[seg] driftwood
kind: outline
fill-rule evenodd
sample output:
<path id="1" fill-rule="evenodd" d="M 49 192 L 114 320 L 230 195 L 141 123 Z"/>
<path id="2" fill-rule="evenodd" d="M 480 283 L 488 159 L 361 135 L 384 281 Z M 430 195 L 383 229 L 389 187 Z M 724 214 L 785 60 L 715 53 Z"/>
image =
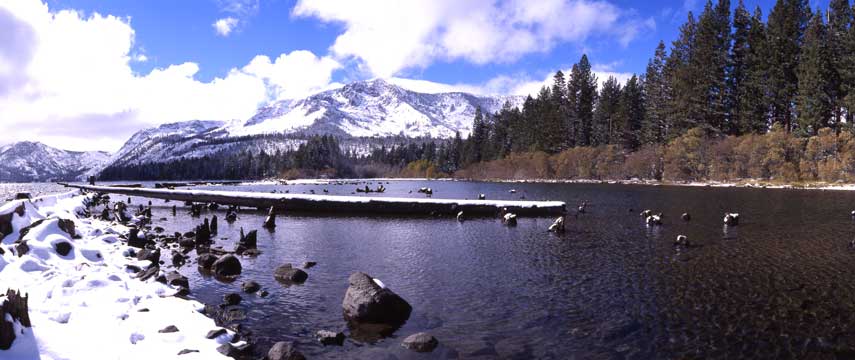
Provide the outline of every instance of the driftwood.
<path id="1" fill-rule="evenodd" d="M 27 295 L 21 296 L 20 292 L 8 289 L 4 297 L 0 297 L 2 301 L 2 305 L 0 305 L 0 350 L 8 350 L 11 346 L 16 337 L 13 322 L 18 321 L 23 327 L 32 327 L 28 314 Z M 7 315 L 11 317 L 12 322 L 6 321 Z"/>
<path id="2" fill-rule="evenodd" d="M 246 192 L 193 190 L 176 190 L 140 188 L 105 187 L 60 183 L 65 186 L 98 192 L 200 203 L 216 203 L 226 205 L 261 208 L 275 207 L 276 211 L 371 214 L 455 215 L 461 211 L 471 215 L 494 216 L 504 209 L 520 215 L 535 216 L 565 214 L 565 202 L 551 201 L 539 201 L 465 200 L 415 198 L 402 198 L 380 197 L 368 199 L 356 196 L 339 196 L 296 194 L 278 194 Z"/>

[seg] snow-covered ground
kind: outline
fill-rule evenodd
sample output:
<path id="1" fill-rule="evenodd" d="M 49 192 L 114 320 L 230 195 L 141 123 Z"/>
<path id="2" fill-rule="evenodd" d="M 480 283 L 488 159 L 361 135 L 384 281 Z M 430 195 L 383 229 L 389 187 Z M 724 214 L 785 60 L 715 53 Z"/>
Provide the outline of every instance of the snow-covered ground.
<path id="1" fill-rule="evenodd" d="M 33 327 L 25 328 L 15 322 L 16 338 L 9 350 L 0 350 L 0 359 L 173 359 L 183 350 L 198 351 L 181 355 L 181 359 L 202 359 L 225 358 L 215 348 L 232 340 L 235 333 L 227 332 L 214 339 L 206 339 L 208 331 L 218 329 L 214 322 L 200 312 L 204 305 L 198 302 L 175 297 L 176 289 L 153 280 L 139 281 L 125 265 L 134 265 L 144 268 L 151 263 L 124 256 L 129 248 L 119 235 L 128 232 L 128 227 L 82 217 L 85 196 L 75 192 L 64 194 L 41 197 L 30 201 L 22 200 L 10 202 L 0 207 L 0 215 L 12 213 L 12 233 L 2 238 L 0 261 L 0 291 L 5 292 L 8 287 L 28 294 L 29 316 Z M 20 231 L 43 219 L 22 237 L 29 249 L 22 257 L 13 253 Z M 60 219 L 73 220 L 75 237 L 60 228 Z M 70 243 L 71 251 L 64 256 L 56 250 L 59 243 Z M 179 331 L 164 333 L 158 331 L 172 325 Z M 22 205 L 25 209 L 22 216 L 16 212 Z"/>

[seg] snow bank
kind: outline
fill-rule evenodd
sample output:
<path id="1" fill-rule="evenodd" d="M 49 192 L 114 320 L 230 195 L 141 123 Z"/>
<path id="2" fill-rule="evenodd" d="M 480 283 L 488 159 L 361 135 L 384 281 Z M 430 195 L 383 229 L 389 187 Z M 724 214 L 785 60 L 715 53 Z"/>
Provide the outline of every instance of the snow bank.
<path id="1" fill-rule="evenodd" d="M 224 358 L 216 349 L 221 344 L 231 341 L 234 334 L 230 332 L 215 339 L 206 339 L 207 332 L 217 328 L 214 322 L 201 313 L 204 304 L 175 297 L 176 289 L 152 280 L 145 282 L 137 280 L 125 268 L 126 264 L 149 265 L 148 261 L 140 261 L 122 256 L 127 247 L 117 234 L 127 232 L 127 227 L 81 217 L 85 196 L 72 192 L 65 194 L 38 198 L 31 201 L 13 201 L 0 207 L 0 216 L 11 213 L 13 232 L 5 237 L 0 245 L 4 250 L 0 258 L 0 290 L 19 289 L 29 295 L 29 314 L 33 327 L 28 329 L 15 324 L 17 337 L 10 350 L 0 351 L 0 359 L 171 359 L 184 349 L 199 351 L 182 355 L 181 359 L 201 359 Z M 21 230 L 30 227 L 21 239 L 30 250 L 20 256 L 13 250 Z M 59 219 L 73 220 L 75 237 L 62 228 Z M 168 333 L 158 332 L 170 325 L 176 326 L 180 331 Z M 64 251 L 57 252 L 57 244 L 66 243 Z M 17 212 L 22 206 L 25 210 L 22 215 Z"/>

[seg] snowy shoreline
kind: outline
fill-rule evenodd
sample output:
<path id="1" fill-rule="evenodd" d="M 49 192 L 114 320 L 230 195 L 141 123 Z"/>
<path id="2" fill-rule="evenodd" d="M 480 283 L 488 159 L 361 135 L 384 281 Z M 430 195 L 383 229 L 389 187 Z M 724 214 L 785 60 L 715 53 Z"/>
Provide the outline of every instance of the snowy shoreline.
<path id="1" fill-rule="evenodd" d="M 480 179 L 458 178 L 349 178 L 347 179 L 321 179 L 267 180 L 244 182 L 240 185 L 324 185 L 361 182 L 406 181 L 435 181 L 505 183 L 581 184 L 628 185 L 663 186 L 706 187 L 777 189 L 820 190 L 855 191 L 855 183 L 836 183 L 818 182 L 789 184 L 785 183 L 775 183 L 761 180 L 751 179 L 730 182 L 710 181 L 696 181 L 690 182 L 647 180 L 636 179 L 626 180 L 571 179 Z"/>
<path id="2" fill-rule="evenodd" d="M 9 288 L 27 293 L 31 328 L 22 327 L 17 321 L 14 325 L 16 337 L 9 350 L 0 350 L 1 359 L 128 359 L 175 358 L 180 352 L 189 351 L 180 358 L 195 359 L 227 358 L 216 348 L 232 341 L 235 334 L 229 330 L 212 339 L 205 338 L 208 332 L 220 328 L 200 311 L 205 307 L 202 303 L 174 296 L 179 290 L 151 279 L 141 282 L 129 267 L 147 268 L 152 262 L 126 256 L 129 248 L 123 235 L 128 233 L 128 226 L 85 217 L 87 196 L 76 190 L 65 194 L 50 195 L 28 200 L 15 200 L 0 206 L 0 216 L 11 217 L 11 233 L 0 228 L 0 236 L 6 233 L 0 248 L 0 292 Z M 179 331 L 163 332 L 172 324 Z M 67 219 L 74 223 L 70 230 Z M 27 228 L 22 237 L 21 230 Z"/>

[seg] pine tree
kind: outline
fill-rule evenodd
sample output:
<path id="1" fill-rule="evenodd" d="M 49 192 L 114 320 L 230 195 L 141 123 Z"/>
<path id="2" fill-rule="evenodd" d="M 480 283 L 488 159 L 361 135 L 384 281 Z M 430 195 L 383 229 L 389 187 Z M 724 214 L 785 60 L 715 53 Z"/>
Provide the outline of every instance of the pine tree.
<path id="1" fill-rule="evenodd" d="M 726 74 L 728 58 L 730 27 L 730 11 L 729 0 L 719 0 L 717 6 L 713 7 L 712 2 L 708 0 L 704 10 L 698 21 L 694 42 L 694 53 L 690 61 L 690 69 L 696 89 L 693 93 L 701 96 L 692 99 L 691 104 L 695 109 L 691 110 L 698 115 L 699 125 L 712 133 L 719 133 L 725 130 L 728 113 L 726 91 Z"/>
<path id="2" fill-rule="evenodd" d="M 667 136 L 667 107 L 669 100 L 669 94 L 668 83 L 665 77 L 665 70 L 666 52 L 664 42 L 660 41 L 655 51 L 654 56 L 648 63 L 646 70 L 644 85 L 644 91 L 646 110 L 646 115 L 644 123 L 642 126 L 642 137 L 641 142 L 647 144 L 662 143 Z"/>
<path id="3" fill-rule="evenodd" d="M 578 64 L 578 73 L 574 74 L 574 80 L 578 85 L 578 92 L 575 110 L 575 115 L 578 119 L 578 123 L 580 127 L 579 132 L 580 136 L 576 139 L 579 146 L 585 146 L 592 145 L 593 117 L 593 113 L 597 95 L 597 78 L 592 72 L 591 65 L 586 55 L 583 54 Z"/>
<path id="4" fill-rule="evenodd" d="M 846 74 L 850 72 L 849 68 L 855 66 L 855 54 L 852 54 L 848 46 L 850 29 L 853 24 L 853 9 L 849 7 L 849 0 L 831 0 L 829 7 L 827 31 L 828 41 L 833 73 L 834 120 L 832 120 L 836 123 L 842 122 L 846 107 L 844 99 L 846 98 L 848 92 L 847 85 L 852 84 L 852 78 L 846 78 Z"/>
<path id="5" fill-rule="evenodd" d="M 675 138 L 690 128 L 697 126 L 701 121 L 701 115 L 696 104 L 703 98 L 703 94 L 697 94 L 696 76 L 693 66 L 695 35 L 697 26 L 693 14 L 689 12 L 687 22 L 681 26 L 678 39 L 673 42 L 671 51 L 667 59 L 664 71 L 671 93 L 667 110 L 668 117 L 666 126 L 670 130 L 667 134 L 667 141 Z"/>
<path id="6" fill-rule="evenodd" d="M 619 109 L 621 98 L 621 86 L 615 77 L 610 76 L 604 83 L 599 95 L 594 117 L 596 140 L 597 144 L 614 144 L 619 142 L 619 138 L 616 134 L 617 121 L 616 117 Z"/>
<path id="7" fill-rule="evenodd" d="M 749 41 L 749 36 L 751 32 L 751 16 L 745 7 L 743 0 L 739 0 L 737 7 L 734 12 L 733 25 L 734 29 L 733 38 L 733 42 L 730 54 L 728 77 L 728 106 L 731 110 L 730 122 L 726 132 L 727 134 L 738 135 L 742 133 L 745 127 L 746 121 L 742 113 L 742 101 L 747 96 L 745 85 L 749 70 L 748 56 L 750 56 L 751 48 Z"/>
<path id="8" fill-rule="evenodd" d="M 772 121 L 781 124 L 786 131 L 792 131 L 794 124 L 794 102 L 797 91 L 798 80 L 797 71 L 803 35 L 810 16 L 810 9 L 807 5 L 807 0 L 778 0 L 770 13 L 767 24 L 769 65 L 768 75 L 769 79 L 770 100 Z"/>
<path id="9" fill-rule="evenodd" d="M 643 85 L 637 76 L 633 75 L 627 82 L 621 94 L 618 110 L 616 117 L 618 125 L 621 143 L 624 148 L 630 151 L 637 150 L 640 145 L 640 138 L 639 134 L 641 126 L 644 121 L 644 112 Z"/>
<path id="10" fill-rule="evenodd" d="M 833 68 L 831 56 L 831 51 L 828 46 L 826 29 L 821 11 L 817 11 L 811 20 L 805 34 L 798 69 L 798 89 L 797 104 L 798 120 L 801 131 L 808 135 L 815 135 L 819 129 L 828 126 L 833 114 L 834 100 L 833 95 L 834 91 Z"/>
<path id="11" fill-rule="evenodd" d="M 770 106 L 770 100 L 768 84 L 768 51 L 766 30 L 762 18 L 761 10 L 758 6 L 751 18 L 747 37 L 748 51 L 744 57 L 745 76 L 737 90 L 738 101 L 736 112 L 738 116 L 736 124 L 739 133 L 743 134 L 750 133 L 763 133 L 769 128 L 768 117 Z"/>

